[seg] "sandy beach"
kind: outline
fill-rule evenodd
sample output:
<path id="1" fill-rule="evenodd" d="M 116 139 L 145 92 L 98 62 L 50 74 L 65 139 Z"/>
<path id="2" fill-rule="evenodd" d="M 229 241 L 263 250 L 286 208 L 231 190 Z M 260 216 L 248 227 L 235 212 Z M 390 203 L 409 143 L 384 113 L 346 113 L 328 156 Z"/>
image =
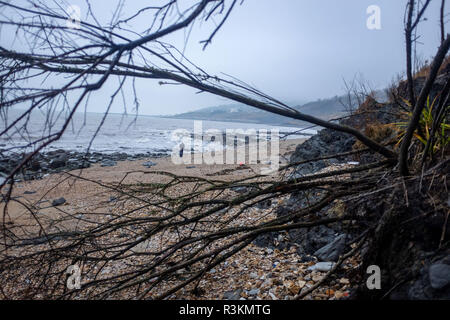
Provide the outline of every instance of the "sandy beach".
<path id="1" fill-rule="evenodd" d="M 37 221 L 42 225 L 52 226 L 54 221 L 58 221 L 59 227 L 68 230 L 78 229 L 80 223 L 106 223 L 112 219 L 121 218 L 123 213 L 134 212 L 137 217 L 148 216 L 148 211 L 138 209 L 143 204 L 131 198 L 123 201 L 115 190 L 118 185 L 128 186 L 131 191 L 133 186 L 146 186 L 150 184 L 167 182 L 168 176 L 155 173 L 164 172 L 177 175 L 224 181 L 236 180 L 254 176 L 262 164 L 250 165 L 208 165 L 204 164 L 188 165 L 175 165 L 169 157 L 132 161 L 120 161 L 113 167 L 101 167 L 98 163 L 87 169 L 49 175 L 40 180 L 16 183 L 8 208 L 5 222 L 14 226 L 27 226 L 17 234 L 37 229 Z M 167 298 L 172 299 L 287 299 L 304 287 L 309 288 L 322 278 L 323 273 L 319 271 L 311 272 L 308 268 L 316 263 L 299 255 L 294 246 L 281 251 L 260 247 L 252 243 L 234 255 L 232 259 L 219 265 L 203 276 L 198 285 L 202 289 L 200 293 L 194 290 L 192 285 L 184 287 Z M 277 204 L 287 199 L 281 198 L 267 206 L 252 208 L 228 225 L 256 224 L 276 217 Z M 337 299 L 344 297 L 350 284 L 347 278 L 318 290 L 308 299 Z M 94 279 L 94 273 L 101 270 L 100 277 L 112 276 L 127 269 L 126 262 L 115 262 L 102 269 L 86 271 L 84 277 L 85 282 Z M 303 140 L 288 140 L 280 142 L 280 166 L 288 163 L 290 155 Z M 175 235 L 166 234 L 163 238 L 151 242 L 145 250 L 163 247 L 169 243 L 177 241 Z M 124 237 L 132 237 L 134 231 L 126 227 L 123 231 L 112 232 L 108 239 L 113 243 Z M 187 183 L 170 191 L 173 196 L 190 193 L 192 184 Z M 232 219 L 237 210 L 233 208 L 220 219 Z M 113 298 L 127 299 L 133 297 L 126 291 Z M 142 165 L 149 160 L 157 164 L 148 169 Z M 14 293 L 20 285 L 4 289 Z M 64 197 L 63 203 L 55 206 L 54 201 Z M 166 290 L 164 284 L 158 290 Z"/>
<path id="2" fill-rule="evenodd" d="M 220 165 L 196 164 L 174 164 L 170 156 L 160 158 L 151 158 L 135 161 L 119 161 L 115 167 L 102 167 L 98 164 L 94 164 L 89 168 L 78 170 L 74 170 L 64 173 L 47 175 L 42 179 L 15 183 L 12 198 L 33 206 L 40 205 L 40 212 L 48 214 L 59 210 L 51 205 L 53 200 L 62 197 L 67 201 L 64 205 L 65 210 L 77 209 L 97 206 L 99 204 L 109 200 L 110 196 L 108 190 L 100 187 L 95 181 L 103 184 L 126 183 L 151 183 L 155 176 L 143 174 L 148 172 L 162 171 L 182 176 L 213 177 L 223 180 L 231 180 L 258 174 L 262 164 L 246 165 L 235 164 L 231 165 L 226 164 Z M 280 142 L 280 166 L 287 164 L 291 155 L 298 144 L 302 143 L 306 139 L 293 139 Z M 28 214 L 28 210 L 18 203 L 13 201 L 9 204 L 8 213 L 13 220 Z M 149 161 L 157 164 L 150 168 L 146 168 L 142 164 Z"/>

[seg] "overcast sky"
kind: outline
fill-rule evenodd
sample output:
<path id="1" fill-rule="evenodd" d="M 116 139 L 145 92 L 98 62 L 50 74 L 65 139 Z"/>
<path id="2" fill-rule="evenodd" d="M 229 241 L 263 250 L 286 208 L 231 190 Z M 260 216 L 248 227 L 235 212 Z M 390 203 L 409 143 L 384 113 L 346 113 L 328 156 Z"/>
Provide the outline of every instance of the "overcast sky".
<path id="1" fill-rule="evenodd" d="M 196 24 L 186 48 L 185 55 L 211 74 L 228 73 L 281 100 L 291 103 L 298 101 L 307 101 L 330 97 L 344 93 L 343 79 L 350 80 L 357 74 L 361 74 L 376 89 L 386 87 L 397 74 L 405 72 L 403 21 L 406 0 L 245 0 L 242 5 L 237 6 L 224 26 L 215 37 L 211 45 L 204 52 L 199 41 L 204 39 L 212 29 Z M 171 114 L 189 111 L 208 106 L 228 104 L 233 102 L 207 94 L 197 94 L 195 90 L 178 86 L 159 86 L 156 81 L 139 81 L 138 92 L 141 103 L 140 114 Z M 440 37 L 438 23 L 439 1 L 433 0 L 426 16 L 428 20 L 420 25 L 421 43 L 418 47 L 419 54 L 426 60 L 436 52 Z M 381 30 L 370 30 L 365 26 L 369 15 L 365 12 L 370 4 L 381 7 Z M 93 97 L 89 111 L 104 111 L 110 92 L 105 90 Z M 104 18 L 111 15 L 115 5 L 108 5 L 113 1 L 99 0 L 93 1 L 96 14 Z M 125 1 L 124 17 L 137 10 L 143 1 Z M 182 45 L 180 39 L 172 36 L 166 40 Z M 122 111 L 121 106 L 116 104 L 114 112 Z M 82 7 L 82 1 L 72 1 Z"/>

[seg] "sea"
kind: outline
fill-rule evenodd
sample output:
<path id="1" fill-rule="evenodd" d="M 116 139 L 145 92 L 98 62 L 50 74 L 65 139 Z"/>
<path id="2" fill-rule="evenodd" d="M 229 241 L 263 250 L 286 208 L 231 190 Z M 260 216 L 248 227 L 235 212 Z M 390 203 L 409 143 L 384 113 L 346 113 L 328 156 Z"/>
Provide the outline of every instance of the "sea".
<path id="1" fill-rule="evenodd" d="M 76 113 L 60 139 L 54 142 L 43 150 L 44 152 L 59 149 L 81 152 L 85 152 L 90 144 L 89 151 L 94 152 L 107 153 L 123 152 L 130 154 L 169 152 L 177 142 L 173 137 L 174 131 L 182 129 L 194 133 L 194 120 L 169 118 L 141 115 L 108 114 L 99 131 L 97 131 L 103 119 L 104 115 L 100 113 Z M 55 113 L 35 111 L 6 132 L 2 132 L 22 114 L 24 110 L 9 110 L 8 114 L 0 113 L 0 149 L 4 152 L 24 152 L 24 146 L 27 152 L 32 151 L 38 144 L 33 143 L 59 131 L 68 115 L 63 112 Z M 278 130 L 281 139 L 295 139 L 308 137 L 316 132 L 314 129 L 307 129 L 299 127 L 287 127 L 241 122 L 206 121 L 202 120 L 201 125 L 203 131 L 214 129 L 225 133 L 227 129 L 258 130 Z"/>

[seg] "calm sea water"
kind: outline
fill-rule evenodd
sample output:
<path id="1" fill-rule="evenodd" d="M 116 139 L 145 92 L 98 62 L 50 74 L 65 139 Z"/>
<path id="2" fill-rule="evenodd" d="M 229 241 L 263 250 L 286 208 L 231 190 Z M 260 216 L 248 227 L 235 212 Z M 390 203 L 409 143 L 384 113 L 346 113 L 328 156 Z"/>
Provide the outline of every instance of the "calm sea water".
<path id="1" fill-rule="evenodd" d="M 185 129 L 192 133 L 194 129 L 194 120 L 172 119 L 147 116 L 124 115 L 118 114 L 109 114 L 101 129 L 92 143 L 91 150 L 104 153 L 123 152 L 130 154 L 153 152 L 160 152 L 172 149 L 176 142 L 171 140 L 172 132 L 178 129 Z M 54 114 L 49 118 L 47 113 L 34 112 L 28 120 L 26 133 L 22 128 L 23 121 L 12 130 L 0 137 L 0 145 L 2 149 L 7 149 L 26 145 L 51 133 L 56 133 L 61 127 L 64 121 L 64 114 L 58 115 Z M 93 113 L 77 113 L 61 139 L 53 143 L 45 150 L 60 149 L 79 151 L 85 151 L 101 122 L 103 114 Z M 297 131 L 302 128 L 273 126 L 262 124 L 229 122 L 209 121 L 202 121 L 203 130 L 212 129 L 217 129 L 223 132 L 227 129 L 241 129 L 245 130 L 252 129 L 278 129 L 281 137 L 285 133 Z M 8 117 L 1 116 L 0 129 L 2 130 L 19 116 L 19 110 L 9 112 Z M 288 139 L 302 138 L 302 135 L 290 135 Z M 307 130 L 303 133 L 314 133 L 314 130 Z"/>

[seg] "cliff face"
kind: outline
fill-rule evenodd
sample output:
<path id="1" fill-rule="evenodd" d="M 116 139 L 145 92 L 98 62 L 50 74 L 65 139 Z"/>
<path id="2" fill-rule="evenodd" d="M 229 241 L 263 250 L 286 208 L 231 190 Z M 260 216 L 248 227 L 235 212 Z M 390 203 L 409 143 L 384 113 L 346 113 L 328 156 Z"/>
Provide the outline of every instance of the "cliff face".
<path id="1" fill-rule="evenodd" d="M 305 254 L 324 260 L 336 261 L 337 257 L 347 251 L 349 241 L 365 231 L 370 235 L 361 253 L 361 267 L 358 273 L 354 275 L 360 282 L 359 288 L 353 292 L 352 298 L 378 299 L 450 299 L 450 250 L 449 246 L 450 232 L 449 219 L 450 205 L 448 173 L 450 169 L 448 145 L 440 158 L 421 174 L 407 178 L 399 177 L 395 168 L 388 168 L 369 192 L 333 203 L 317 213 L 317 216 L 329 216 L 337 212 L 344 214 L 357 216 L 351 228 L 341 222 L 290 233 L 292 241 L 298 244 Z M 370 97 L 350 118 L 341 121 L 341 123 L 357 128 L 380 143 L 394 145 L 398 140 L 398 134 L 393 124 L 405 120 L 405 112 L 395 102 L 379 103 Z M 352 136 L 327 129 L 323 129 L 297 148 L 290 158 L 291 163 L 320 158 L 336 154 L 348 153 L 363 148 Z M 382 159 L 379 155 L 367 151 L 359 154 L 350 154 L 330 157 L 326 159 L 307 163 L 296 166 L 293 177 L 299 177 L 313 173 L 330 165 L 343 164 L 348 162 L 371 163 Z M 303 191 L 294 194 L 285 205 L 279 208 L 279 214 L 305 205 L 305 201 L 316 201 L 323 191 L 314 189 L 307 192 Z M 368 290 L 365 284 L 367 277 L 366 269 L 371 265 L 378 265 L 382 273 L 382 283 L 381 290 Z M 438 96 L 450 77 L 450 67 L 445 67 L 435 83 L 430 96 L 431 101 Z M 425 81 L 424 77 L 416 79 L 415 90 L 419 93 Z M 406 90 L 403 82 L 396 88 L 396 93 L 400 94 Z M 419 154 L 421 147 L 418 142 L 411 152 Z M 354 174 L 353 178 L 357 179 L 362 176 Z"/>

